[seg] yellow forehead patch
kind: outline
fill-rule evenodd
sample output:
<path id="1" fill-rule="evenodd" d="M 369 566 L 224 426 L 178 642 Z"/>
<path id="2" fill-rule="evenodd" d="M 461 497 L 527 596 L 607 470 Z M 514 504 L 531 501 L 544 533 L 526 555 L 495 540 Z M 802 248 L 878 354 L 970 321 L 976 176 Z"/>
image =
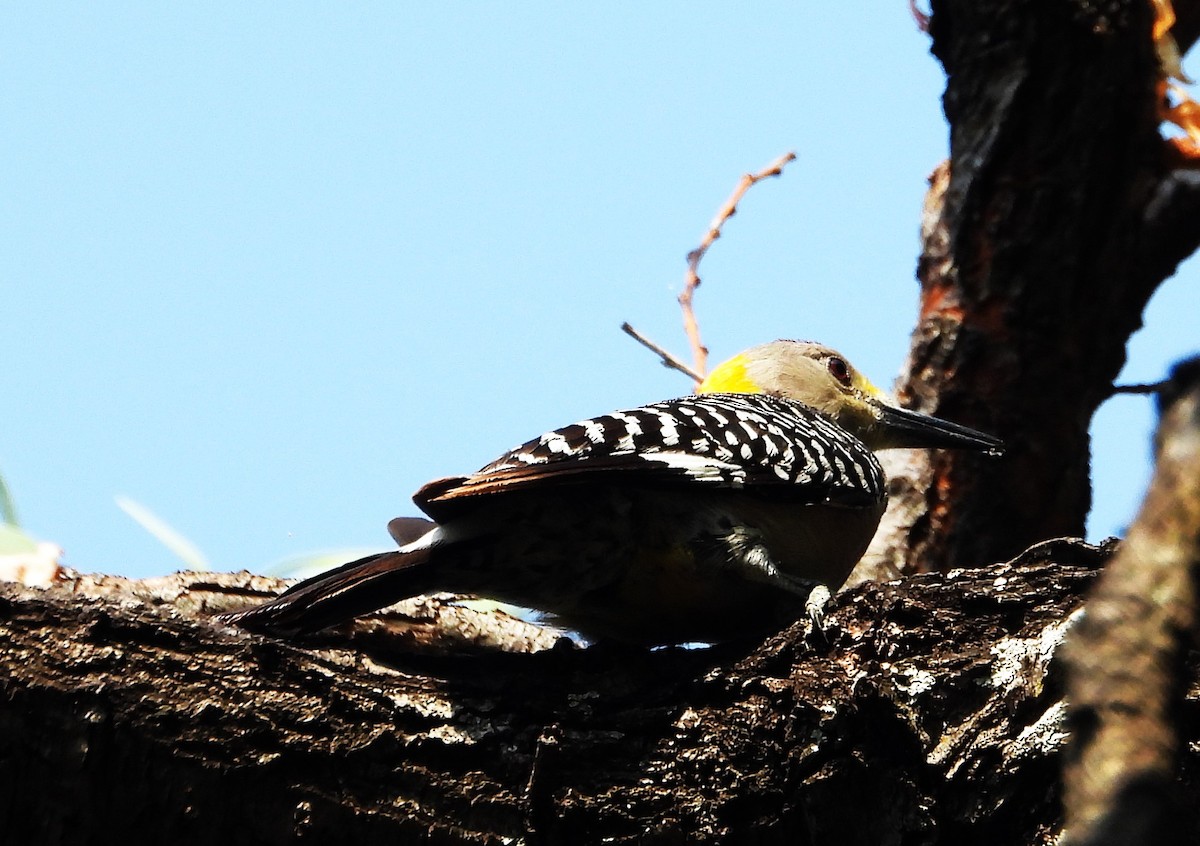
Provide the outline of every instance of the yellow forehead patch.
<path id="1" fill-rule="evenodd" d="M 747 360 L 745 354 L 738 354 L 719 365 L 706 377 L 696 390 L 697 393 L 739 393 L 756 394 L 762 392 L 761 388 L 748 376 L 746 368 Z"/>

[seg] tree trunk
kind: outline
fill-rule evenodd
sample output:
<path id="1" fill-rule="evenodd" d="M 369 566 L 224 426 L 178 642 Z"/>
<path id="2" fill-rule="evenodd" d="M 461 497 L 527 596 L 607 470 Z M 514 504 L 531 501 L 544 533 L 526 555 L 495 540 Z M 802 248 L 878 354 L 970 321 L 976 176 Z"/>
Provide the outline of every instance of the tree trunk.
<path id="1" fill-rule="evenodd" d="M 1154 290 L 1200 242 L 1200 182 L 1194 172 L 1175 167 L 1177 159 L 1159 133 L 1156 86 L 1161 78 L 1151 36 L 1151 8 L 1148 0 L 1123 0 L 1102 4 L 1073 0 L 932 0 L 932 50 L 948 72 L 944 106 L 950 125 L 951 158 L 934 172 L 923 218 L 920 314 L 898 393 L 910 406 L 1001 435 L 1009 448 L 1002 462 L 950 451 L 888 457 L 893 494 L 888 516 L 855 580 L 981 564 L 1003 559 L 1045 537 L 1082 536 L 1090 502 L 1088 426 L 1125 361 L 1125 346 Z M 1179 2 L 1187 46 L 1194 37 L 1196 2 Z"/>

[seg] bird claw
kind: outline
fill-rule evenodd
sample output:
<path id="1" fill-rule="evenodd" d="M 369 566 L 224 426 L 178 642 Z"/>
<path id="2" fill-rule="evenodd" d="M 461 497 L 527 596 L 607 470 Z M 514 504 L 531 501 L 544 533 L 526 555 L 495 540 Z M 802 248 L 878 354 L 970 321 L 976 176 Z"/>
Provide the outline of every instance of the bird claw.
<path id="1" fill-rule="evenodd" d="M 824 632 L 826 627 L 826 609 L 832 597 L 831 591 L 825 584 L 816 584 L 809 593 L 804 605 L 807 618 L 813 632 Z"/>

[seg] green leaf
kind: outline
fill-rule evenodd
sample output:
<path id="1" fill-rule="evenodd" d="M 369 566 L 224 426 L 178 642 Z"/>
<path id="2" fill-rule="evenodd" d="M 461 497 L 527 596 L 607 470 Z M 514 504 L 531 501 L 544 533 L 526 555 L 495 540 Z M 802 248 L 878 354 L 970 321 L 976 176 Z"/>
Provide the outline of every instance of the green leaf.
<path id="1" fill-rule="evenodd" d="M 0 475 L 0 522 L 7 525 L 15 527 L 19 526 L 19 522 L 14 502 L 9 489 L 2 475 Z"/>
<path id="2" fill-rule="evenodd" d="M 0 525 L 0 555 L 34 553 L 38 548 L 38 542 L 16 526 L 8 523 Z"/>

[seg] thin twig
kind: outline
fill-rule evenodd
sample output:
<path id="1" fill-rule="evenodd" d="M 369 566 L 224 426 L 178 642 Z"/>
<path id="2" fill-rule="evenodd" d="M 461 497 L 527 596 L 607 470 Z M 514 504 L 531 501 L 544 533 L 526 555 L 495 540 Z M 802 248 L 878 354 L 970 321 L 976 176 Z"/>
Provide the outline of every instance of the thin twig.
<path id="1" fill-rule="evenodd" d="M 704 378 L 698 374 L 686 364 L 658 345 L 648 339 L 635 329 L 627 321 L 621 325 L 621 329 L 627 334 L 659 356 L 664 367 L 680 371 L 694 380 L 698 385 Z"/>
<path id="2" fill-rule="evenodd" d="M 736 213 L 737 205 L 750 187 L 766 178 L 780 175 L 784 167 L 796 158 L 795 152 L 788 152 L 757 173 L 744 175 L 738 185 L 714 218 L 698 247 L 691 251 L 687 257 L 688 268 L 685 277 L 684 289 L 678 298 L 683 314 L 684 327 L 692 349 L 695 363 L 694 372 L 704 375 L 707 371 L 707 348 L 702 344 L 693 306 L 694 294 L 701 281 L 698 272 L 699 264 L 709 248 L 721 234 L 721 229 L 725 222 Z"/>
<path id="3" fill-rule="evenodd" d="M 1159 392 L 1169 383 L 1169 379 L 1160 382 L 1145 384 L 1136 384 L 1113 386 L 1111 395 L 1126 394 L 1150 394 Z"/>

